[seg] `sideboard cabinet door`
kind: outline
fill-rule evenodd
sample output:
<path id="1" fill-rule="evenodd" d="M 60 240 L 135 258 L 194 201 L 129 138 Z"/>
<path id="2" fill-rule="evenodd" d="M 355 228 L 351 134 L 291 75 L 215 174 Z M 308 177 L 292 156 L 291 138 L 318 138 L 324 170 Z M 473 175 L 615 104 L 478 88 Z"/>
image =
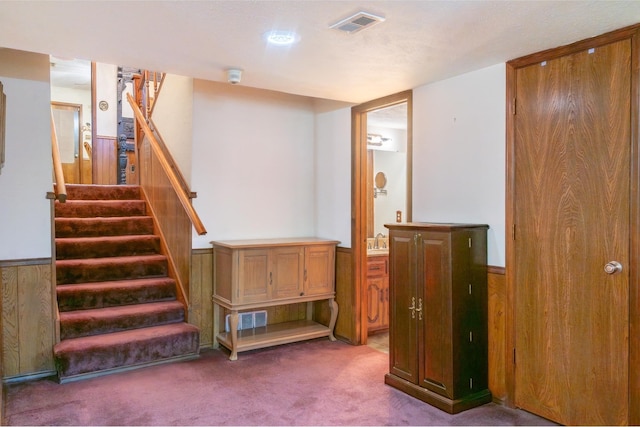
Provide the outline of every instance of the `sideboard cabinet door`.
<path id="1" fill-rule="evenodd" d="M 304 248 L 300 246 L 294 246 L 290 247 L 276 248 L 270 250 L 270 256 L 272 264 L 270 272 L 269 282 L 271 291 L 271 299 L 280 299 L 297 297 L 303 295 L 303 289 L 304 283 L 303 279 L 304 271 Z"/>
<path id="2" fill-rule="evenodd" d="M 269 250 L 265 249 L 248 249 L 239 251 L 238 256 L 238 276 L 237 281 L 238 285 L 237 290 L 238 294 L 237 299 L 231 298 L 239 303 L 249 303 L 269 300 L 270 295 L 269 288 L 269 271 L 270 269 Z"/>
<path id="3" fill-rule="evenodd" d="M 335 279 L 335 247 L 328 245 L 318 245 L 316 246 L 309 246 L 305 248 L 305 286 L 304 295 L 316 295 L 325 294 L 333 291 Z"/>

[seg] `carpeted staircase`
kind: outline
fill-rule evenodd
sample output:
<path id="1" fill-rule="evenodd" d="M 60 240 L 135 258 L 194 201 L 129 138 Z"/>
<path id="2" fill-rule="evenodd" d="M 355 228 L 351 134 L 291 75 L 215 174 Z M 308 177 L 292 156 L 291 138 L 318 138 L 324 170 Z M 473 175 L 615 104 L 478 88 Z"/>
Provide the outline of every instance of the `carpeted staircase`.
<path id="1" fill-rule="evenodd" d="M 197 357 L 199 350 L 199 331 L 195 326 L 185 323 L 185 307 L 176 298 L 176 282 L 167 276 L 168 269 L 167 258 L 160 253 L 160 238 L 154 234 L 153 218 L 148 215 L 138 186 L 67 185 L 67 203 L 55 202 L 55 230 L 57 298 L 60 315 L 60 341 L 54 348 L 56 367 L 61 382 L 175 360 Z"/>

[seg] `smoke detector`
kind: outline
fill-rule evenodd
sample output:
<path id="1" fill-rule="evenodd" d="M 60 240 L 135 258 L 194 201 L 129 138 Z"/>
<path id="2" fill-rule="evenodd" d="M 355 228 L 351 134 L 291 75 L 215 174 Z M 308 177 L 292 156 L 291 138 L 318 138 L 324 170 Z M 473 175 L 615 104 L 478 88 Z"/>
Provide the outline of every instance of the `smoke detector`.
<path id="1" fill-rule="evenodd" d="M 351 34 L 355 33 L 365 28 L 367 28 L 385 20 L 386 18 L 362 11 L 343 19 L 329 26 L 331 28 Z"/>
<path id="2" fill-rule="evenodd" d="M 232 84 L 236 84 L 240 83 L 242 75 L 242 70 L 238 69 L 228 69 L 227 72 L 227 78 L 228 82 Z"/>

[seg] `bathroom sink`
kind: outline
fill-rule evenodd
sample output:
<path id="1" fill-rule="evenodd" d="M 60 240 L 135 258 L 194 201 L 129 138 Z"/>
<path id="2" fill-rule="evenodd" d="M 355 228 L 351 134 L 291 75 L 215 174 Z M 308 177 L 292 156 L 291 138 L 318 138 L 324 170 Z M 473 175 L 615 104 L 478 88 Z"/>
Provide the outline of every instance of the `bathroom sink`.
<path id="1" fill-rule="evenodd" d="M 387 248 L 380 248 L 378 249 L 367 249 L 367 254 L 368 256 L 383 255 L 388 255 L 389 253 L 389 249 Z"/>

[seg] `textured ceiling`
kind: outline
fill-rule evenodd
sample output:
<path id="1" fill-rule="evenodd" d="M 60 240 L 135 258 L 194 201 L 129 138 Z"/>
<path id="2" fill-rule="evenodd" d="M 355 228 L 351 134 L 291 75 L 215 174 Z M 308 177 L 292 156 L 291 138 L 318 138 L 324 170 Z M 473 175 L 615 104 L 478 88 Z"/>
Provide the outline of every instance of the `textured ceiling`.
<path id="1" fill-rule="evenodd" d="M 226 81 L 226 69 L 232 67 L 244 69 L 241 85 L 314 97 L 359 103 L 502 62 L 541 50 L 566 44 L 640 22 L 640 1 L 293 1 L 0 1 L 0 46 L 49 54 L 64 58 L 76 58 L 161 71 L 215 81 Z M 360 10 L 385 17 L 385 21 L 355 34 L 347 34 L 328 28 L 332 24 Z M 301 40 L 291 48 L 267 47 L 261 35 L 270 29 L 296 30 Z"/>

